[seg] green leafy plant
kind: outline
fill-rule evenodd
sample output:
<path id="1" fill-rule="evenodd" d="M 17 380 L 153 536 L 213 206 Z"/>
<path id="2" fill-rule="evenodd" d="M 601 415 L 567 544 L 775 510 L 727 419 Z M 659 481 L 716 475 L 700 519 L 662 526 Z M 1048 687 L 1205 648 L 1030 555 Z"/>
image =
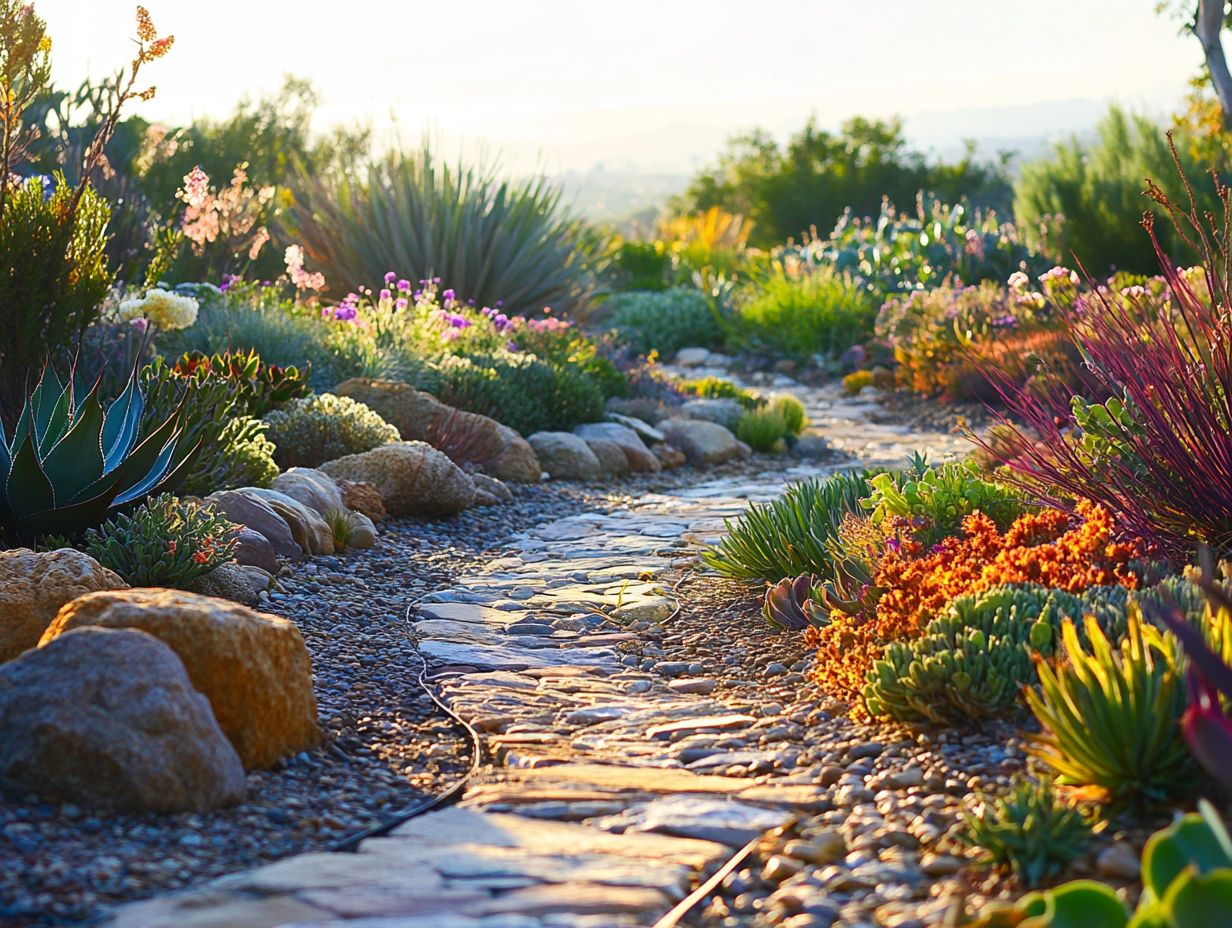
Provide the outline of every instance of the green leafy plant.
<path id="1" fill-rule="evenodd" d="M 283 468 L 298 467 L 314 467 L 346 455 L 361 453 L 401 439 L 399 431 L 365 405 L 349 397 L 325 393 L 294 400 L 283 409 L 273 411 L 266 416 L 265 421 L 269 428 L 269 436 L 275 447 L 274 459 Z"/>
<path id="2" fill-rule="evenodd" d="M 694 288 L 675 288 L 662 292 L 632 291 L 615 294 L 602 303 L 602 324 L 611 330 L 615 341 L 638 354 L 647 355 L 653 352 L 668 358 L 684 347 L 716 347 L 723 341 L 724 333 L 721 317 L 704 294 Z"/>
<path id="3" fill-rule="evenodd" d="M 538 312 L 546 305 L 563 312 L 571 309 L 581 293 L 580 269 L 574 252 L 580 238 L 575 220 L 561 207 L 561 192 L 540 176 L 517 182 L 502 179 L 494 163 L 444 164 L 425 144 L 415 153 L 396 152 L 343 169 L 298 179 L 295 203 L 285 217 L 286 230 L 291 239 L 302 242 L 312 262 L 338 287 L 349 281 L 376 281 L 393 268 L 414 280 L 438 276 L 466 298 L 491 307 L 502 301 L 510 312 Z"/>
<path id="4" fill-rule="evenodd" d="M 11 436 L 0 426 L 0 523 L 9 534 L 20 537 L 58 533 L 70 536 L 98 524 L 113 510 L 140 501 L 151 494 L 176 487 L 193 463 L 197 446 L 191 436 L 185 437 L 180 409 L 174 409 L 163 419 L 146 420 L 146 398 L 133 376 L 119 397 L 104 410 L 97 385 L 83 396 L 75 387 L 72 375 L 63 384 L 49 365 L 26 401 Z"/>
<path id="5" fill-rule="evenodd" d="M 349 512 L 342 510 L 332 509 L 325 513 L 324 517 L 330 529 L 336 550 L 343 551 L 349 546 L 352 537 L 353 527 Z"/>
<path id="6" fill-rule="evenodd" d="M 953 599 L 941 615 L 929 622 L 921 638 L 891 643 L 869 672 L 863 696 L 871 715 L 889 717 L 906 724 L 933 723 L 958 725 L 969 719 L 1000 718 L 1017 710 L 1023 689 L 1037 680 L 1033 656 L 1053 657 L 1060 642 L 1063 620 L 1093 615 L 1105 631 L 1115 639 L 1125 633 L 1127 592 L 1123 587 L 1097 587 L 1078 595 L 1034 585 L 1008 585 Z"/>
<path id="7" fill-rule="evenodd" d="M 735 433 L 738 438 L 757 451 L 768 452 L 775 451 L 789 431 L 783 414 L 774 409 L 759 409 L 745 412 L 736 423 Z"/>
<path id="8" fill-rule="evenodd" d="M 1198 812 L 1179 816 L 1166 828 L 1150 836 L 1141 856 L 1143 891 L 1135 911 L 1131 913 L 1110 886 L 1091 880 L 1080 880 L 1024 896 L 1011 910 L 991 913 L 973 923 L 972 928 L 1008 924 L 1024 928 L 1202 928 L 1223 923 L 1220 916 L 1232 910 L 1232 840 L 1211 803 L 1201 799 Z"/>
<path id="9" fill-rule="evenodd" d="M 163 494 L 136 508 L 131 514 L 120 513 L 98 527 L 88 530 L 84 537 L 84 550 L 103 565 L 114 571 L 132 586 L 187 589 L 192 581 L 234 558 L 236 526 L 209 506 L 178 499 L 170 494 Z"/>
<path id="10" fill-rule="evenodd" d="M 973 464 L 966 462 L 953 462 L 929 467 L 922 459 L 904 481 L 887 473 L 870 479 L 871 493 L 862 506 L 871 512 L 872 524 L 877 525 L 887 518 L 898 517 L 913 521 L 919 528 L 917 539 L 930 546 L 957 533 L 964 519 L 977 510 L 990 517 L 1002 530 L 1024 512 L 1022 492 L 985 478 Z"/>
<path id="11" fill-rule="evenodd" d="M 236 386 L 236 400 L 242 405 L 247 415 L 259 418 L 295 399 L 307 396 L 311 391 L 309 384 L 311 369 L 310 362 L 302 372 L 297 366 L 284 367 L 264 363 L 258 353 L 250 348 L 246 350 L 230 350 L 209 355 L 196 351 L 186 353 L 176 361 L 173 368 L 176 373 L 186 377 L 220 375 Z"/>
<path id="12" fill-rule="evenodd" d="M 772 275 L 751 283 L 740 292 L 732 325 L 733 339 L 740 347 L 802 360 L 816 354 L 835 355 L 872 337 L 877 305 L 871 295 L 843 275 L 823 270 L 802 276 Z"/>
<path id="13" fill-rule="evenodd" d="M 730 381 L 716 376 L 703 378 L 682 380 L 676 386 L 679 391 L 686 395 L 703 399 L 733 399 L 746 409 L 752 410 L 764 404 L 757 394 Z"/>
<path id="14" fill-rule="evenodd" d="M 1044 730 L 1034 738 L 1032 754 L 1054 772 L 1060 784 L 1092 790 L 1111 802 L 1153 803 L 1185 791 L 1192 782 L 1194 770 L 1178 724 L 1186 706 L 1179 646 L 1172 637 L 1142 623 L 1136 605 L 1130 605 L 1127 637 L 1115 648 L 1094 617 L 1087 616 L 1083 622 L 1091 653 L 1083 648 L 1073 621 L 1064 622 L 1062 632 L 1065 660 L 1053 665 L 1040 656 L 1034 657 L 1041 689 L 1026 691 L 1027 703 Z"/>
<path id="15" fill-rule="evenodd" d="M 738 519 L 725 521 L 727 535 L 716 545 L 703 552 L 704 562 L 723 576 L 741 580 L 763 580 L 771 582 L 805 573 L 815 573 L 822 577 L 828 576 L 833 559 L 827 547 L 845 516 L 860 511 L 860 501 L 869 491 L 869 474 L 842 472 L 827 478 L 814 478 L 792 486 L 781 497 L 764 504 L 753 504 Z"/>
<path id="16" fill-rule="evenodd" d="M 1080 810 L 1063 802 L 1056 794 L 1050 781 L 1025 779 L 1016 784 L 1007 795 L 981 797 L 981 808 L 977 814 L 964 813 L 960 840 L 982 852 L 980 863 L 1013 872 L 1025 887 L 1033 887 L 1062 872 L 1065 866 L 1086 852 L 1092 837 L 1092 823 Z"/>

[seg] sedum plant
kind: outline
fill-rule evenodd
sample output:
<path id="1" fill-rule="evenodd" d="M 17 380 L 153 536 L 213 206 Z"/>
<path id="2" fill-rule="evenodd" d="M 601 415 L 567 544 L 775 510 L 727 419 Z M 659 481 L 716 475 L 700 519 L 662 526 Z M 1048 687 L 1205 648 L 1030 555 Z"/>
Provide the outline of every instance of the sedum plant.
<path id="1" fill-rule="evenodd" d="M 1063 802 L 1056 794 L 1050 780 L 1025 780 L 1017 783 L 1007 795 L 982 798 L 982 807 L 978 814 L 964 813 L 960 841 L 982 852 L 980 863 L 1013 872 L 1025 887 L 1033 887 L 1062 872 L 1065 866 L 1086 852 L 1093 833 L 1091 822 L 1080 810 Z"/>
<path id="2" fill-rule="evenodd" d="M 1141 867 L 1143 890 L 1136 909 L 1131 913 L 1111 887 L 1093 880 L 1080 880 L 1025 896 L 1011 907 L 991 905 L 971 928 L 991 928 L 1002 925 L 1015 925 L 1019 928 L 1206 928 L 1226 924 L 1226 913 L 1232 911 L 1232 839 L 1210 802 L 1201 800 L 1196 813 L 1177 816 L 1173 823 L 1149 837 L 1144 848 Z"/>
<path id="3" fill-rule="evenodd" d="M 176 487 L 193 463 L 197 446 L 191 439 L 185 440 L 180 409 L 143 427 L 146 398 L 133 375 L 118 398 L 104 410 L 97 385 L 82 397 L 71 376 L 63 384 L 49 365 L 26 401 L 11 436 L 0 426 L 0 523 L 8 534 L 19 537 L 53 534 L 74 535 L 102 522 L 111 511 L 140 501 L 151 494 Z"/>
<path id="4" fill-rule="evenodd" d="M 401 439 L 398 430 L 365 405 L 349 397 L 324 393 L 294 400 L 285 408 L 270 413 L 265 420 L 269 427 L 269 435 L 275 447 L 274 458 L 283 469 L 296 466 L 313 467 L 347 455 L 361 453 Z"/>
<path id="5" fill-rule="evenodd" d="M 84 536 L 85 551 L 106 567 L 114 571 L 132 586 L 187 589 L 192 581 L 234 557 L 236 527 L 227 519 L 214 511 L 213 507 L 178 499 L 170 494 L 162 494 L 139 507 L 130 514 L 120 513 L 97 528 L 89 529 Z"/>
<path id="6" fill-rule="evenodd" d="M 1180 649 L 1176 640 L 1153 627 L 1144 627 L 1136 605 L 1130 605 L 1127 633 L 1119 648 L 1111 643 L 1095 618 L 1088 615 L 1083 622 L 1090 649 L 1084 649 L 1073 621 L 1066 621 L 1061 629 L 1065 660 L 1054 665 L 1036 655 L 1035 660 L 1041 689 L 1026 691 L 1027 703 L 1044 730 L 1034 738 L 1033 755 L 1052 770 L 1060 784 L 1089 789 L 1110 802 L 1155 802 L 1183 792 L 1192 784 L 1192 766 L 1178 725 L 1185 706 Z"/>
<path id="7" fill-rule="evenodd" d="M 868 674 L 862 697 L 870 714 L 908 723 L 961 724 L 964 720 L 998 718 L 1016 711 L 1023 689 L 1037 680 L 1033 656 L 1053 657 L 1060 640 L 1063 620 L 1093 615 L 1102 629 L 1116 639 L 1126 632 L 1127 589 L 1120 587 L 1096 587 L 1077 595 L 1032 584 L 1008 585 L 954 599 L 939 616 L 928 623 L 921 638 L 890 643 Z"/>

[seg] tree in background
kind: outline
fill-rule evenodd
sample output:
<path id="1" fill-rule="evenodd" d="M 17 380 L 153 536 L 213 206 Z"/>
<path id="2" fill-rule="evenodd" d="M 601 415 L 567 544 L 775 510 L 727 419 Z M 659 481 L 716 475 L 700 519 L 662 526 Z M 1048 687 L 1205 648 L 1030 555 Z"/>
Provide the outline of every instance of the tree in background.
<path id="1" fill-rule="evenodd" d="M 694 213 L 715 207 L 750 218 L 755 224 L 752 244 L 766 248 L 814 228 L 828 231 L 848 206 L 859 216 L 877 215 L 884 196 L 900 202 L 912 202 L 920 189 L 928 189 L 947 201 L 956 201 L 965 196 L 979 206 L 1008 207 L 1010 188 L 1003 158 L 997 165 L 977 162 L 970 142 L 963 157 L 956 162 L 930 164 L 922 153 L 908 148 L 901 119 L 873 120 L 856 117 L 845 122 L 838 133 L 821 130 L 812 119 L 782 147 L 763 129 L 733 138 L 714 166 L 701 172 L 672 204 L 675 213 Z"/>

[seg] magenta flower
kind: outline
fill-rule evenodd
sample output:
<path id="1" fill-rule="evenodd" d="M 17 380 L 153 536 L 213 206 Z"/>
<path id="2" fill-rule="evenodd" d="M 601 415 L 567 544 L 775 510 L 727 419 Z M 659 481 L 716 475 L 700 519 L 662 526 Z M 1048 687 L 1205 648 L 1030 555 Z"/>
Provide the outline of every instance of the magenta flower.
<path id="1" fill-rule="evenodd" d="M 388 285 L 392 283 L 397 277 L 396 272 L 390 271 L 385 274 L 384 278 L 384 282 Z"/>

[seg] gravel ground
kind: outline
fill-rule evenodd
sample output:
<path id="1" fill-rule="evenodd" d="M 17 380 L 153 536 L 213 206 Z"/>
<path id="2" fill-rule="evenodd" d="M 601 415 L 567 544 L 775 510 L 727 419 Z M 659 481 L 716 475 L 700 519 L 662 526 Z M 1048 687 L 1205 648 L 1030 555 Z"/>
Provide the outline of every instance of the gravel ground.
<path id="1" fill-rule="evenodd" d="M 830 926 L 916 928 L 943 924 L 948 909 L 964 904 L 973 913 L 990 898 L 1015 898 L 1023 889 L 1009 878 L 971 867 L 967 851 L 956 839 L 962 811 L 973 809 L 978 793 L 1001 790 L 1026 769 L 1021 730 L 1010 724 L 913 732 L 893 724 L 859 724 L 804 679 L 813 659 L 797 634 L 774 629 L 761 617 L 759 596 L 747 586 L 709 576 L 685 574 L 677 589 L 683 607 L 673 622 L 639 628 L 640 639 L 628 649 L 649 670 L 687 664 L 704 668 L 705 677 L 674 677 L 670 686 L 710 693 L 733 710 L 761 717 L 752 728 L 698 745 L 699 751 L 721 748 L 739 763 L 742 752 L 758 758 L 745 767 L 709 768 L 704 772 L 770 776 L 780 783 L 821 784 L 829 789 L 827 808 L 764 840 L 747 863 L 728 877 L 706 907 L 697 909 L 688 924 L 734 928 L 826 928 Z M 1090 854 L 1076 861 L 1065 878 L 1093 875 L 1137 893 L 1137 854 L 1149 832 L 1167 822 L 1162 819 L 1111 827 L 1098 836 Z"/>
<path id="2" fill-rule="evenodd" d="M 515 532 L 584 510 L 611 510 L 645 493 L 741 472 L 773 470 L 799 463 L 792 458 L 762 458 L 703 471 L 689 469 L 630 478 L 604 487 L 562 483 L 513 488 L 514 502 L 476 509 L 444 521 L 406 519 L 386 521 L 376 548 L 339 557 L 319 557 L 287 567 L 263 608 L 297 621 L 312 656 L 319 713 L 327 738 L 321 748 L 295 756 L 275 769 L 248 774 L 248 798 L 239 806 L 207 814 L 166 816 L 97 816 L 71 806 L 0 798 L 0 916 L 0 926 L 44 926 L 81 923 L 113 904 L 152 895 L 296 853 L 326 847 L 446 788 L 467 770 L 471 758 L 465 734 L 416 685 L 422 663 L 406 635 L 405 608 L 424 594 L 453 586 L 456 577 L 484 564 Z"/>

